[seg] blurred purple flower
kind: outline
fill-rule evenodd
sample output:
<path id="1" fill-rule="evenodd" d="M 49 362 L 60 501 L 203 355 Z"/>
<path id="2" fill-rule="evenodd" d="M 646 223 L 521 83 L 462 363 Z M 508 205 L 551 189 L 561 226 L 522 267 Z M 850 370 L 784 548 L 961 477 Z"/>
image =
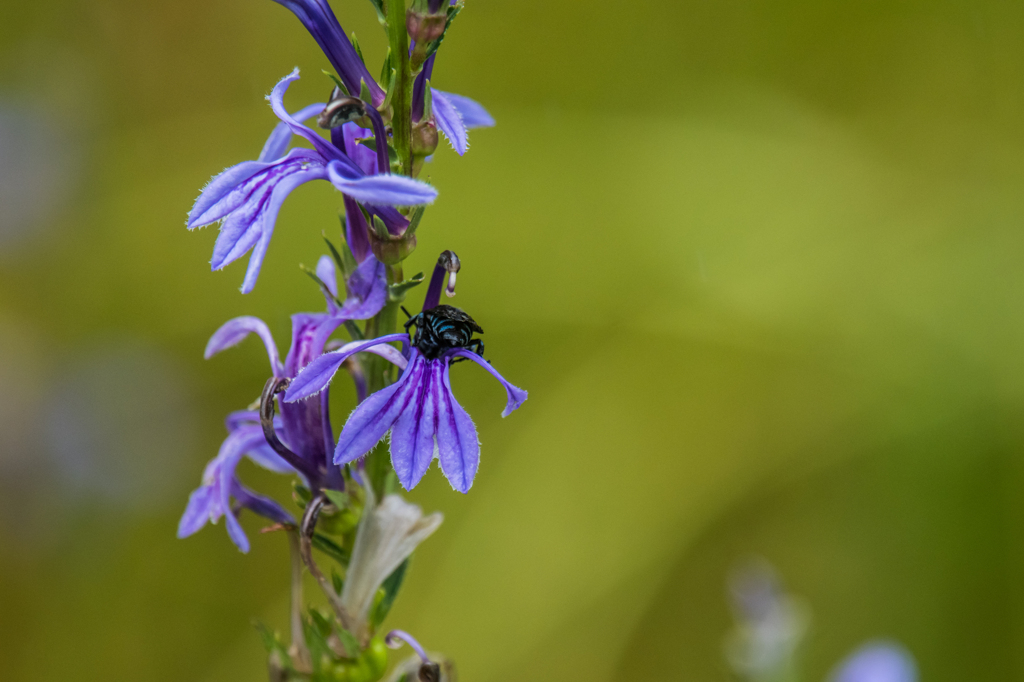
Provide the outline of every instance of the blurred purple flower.
<path id="1" fill-rule="evenodd" d="M 876 641 L 864 644 L 840 663 L 830 677 L 830 682 L 917 682 L 918 676 L 916 665 L 912 656 L 907 650 L 895 642 Z"/>
<path id="2" fill-rule="evenodd" d="M 229 434 L 223 443 L 217 456 L 207 465 L 202 478 L 203 484 L 191 494 L 185 511 L 179 522 L 177 537 L 184 538 L 197 532 L 208 522 L 215 523 L 224 515 L 229 537 L 242 552 L 249 552 L 249 541 L 237 519 L 236 510 L 230 502 L 233 497 L 238 508 L 246 508 L 277 523 L 294 524 L 294 519 L 273 500 L 254 492 L 241 484 L 235 473 L 238 464 L 245 455 L 264 468 L 277 473 L 294 473 L 294 469 L 282 460 L 267 444 L 257 411 L 231 413 L 227 420 Z"/>
<path id="3" fill-rule="evenodd" d="M 387 358 L 404 371 L 395 383 L 371 395 L 357 406 L 348 419 L 339 438 L 334 455 L 334 464 L 346 464 L 363 456 L 390 431 L 390 448 L 393 466 L 403 487 L 409 491 L 421 480 L 434 456 L 438 458 L 443 473 L 456 490 L 466 493 L 472 485 L 479 463 L 479 441 L 474 422 L 454 397 L 449 380 L 449 365 L 460 359 L 471 359 L 489 372 L 504 386 L 508 397 L 503 417 L 520 407 L 527 398 L 527 392 L 506 381 L 485 359 L 466 346 L 480 347 L 479 342 L 469 341 L 473 331 L 479 329 L 469 316 L 450 306 L 436 306 L 436 296 L 441 292 L 441 281 L 451 274 L 439 267 L 434 274 L 423 313 L 411 319 L 418 327 L 413 344 L 398 358 Z M 409 343 L 408 334 L 400 333 L 361 342 L 354 342 L 314 360 L 291 383 L 285 395 L 286 402 L 308 399 L 326 387 L 349 356 L 378 344 L 397 342 Z M 458 346 L 449 342 L 461 334 Z"/>
<path id="4" fill-rule="evenodd" d="M 369 173 L 341 149 L 292 117 L 283 106 L 283 97 L 289 85 L 299 78 L 297 69 L 277 83 L 269 98 L 272 109 L 282 122 L 270 136 L 258 160 L 244 162 L 227 169 L 212 179 L 202 192 L 189 215 L 187 226 L 192 229 L 222 221 L 220 233 L 214 247 L 211 267 L 217 271 L 253 249 L 241 290 L 248 294 L 254 287 L 273 232 L 277 215 L 286 197 L 299 185 L 314 180 L 328 180 L 353 202 L 354 212 L 359 212 L 354 202 L 365 204 L 380 215 L 391 231 L 398 233 L 409 223 L 392 206 L 429 204 L 437 197 L 437 191 L 426 183 L 403 176 L 389 174 L 385 168 Z M 284 129 L 311 142 L 313 149 L 296 148 L 281 157 L 291 137 Z M 313 105 L 300 111 L 299 115 L 307 115 L 321 105 Z"/>

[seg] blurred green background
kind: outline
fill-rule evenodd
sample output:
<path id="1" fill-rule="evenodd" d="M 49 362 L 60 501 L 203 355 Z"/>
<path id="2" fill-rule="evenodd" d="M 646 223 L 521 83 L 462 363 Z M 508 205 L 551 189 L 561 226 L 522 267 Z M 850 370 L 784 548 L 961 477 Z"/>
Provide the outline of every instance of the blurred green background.
<path id="1" fill-rule="evenodd" d="M 441 249 L 456 249 L 464 263 L 457 302 L 483 324 L 489 358 L 531 397 L 522 410 L 502 421 L 503 393 L 484 372 L 459 364 L 452 384 L 480 427 L 484 459 L 471 495 L 454 494 L 435 469 L 410 497 L 447 520 L 420 552 L 390 622 L 457 660 L 464 680 L 727 680 L 721 641 L 732 622 L 724 585 L 730 568 L 751 555 L 765 556 L 813 610 L 804 679 L 821 681 L 837 659 L 870 636 L 896 637 L 916 655 L 926 681 L 1024 679 L 1024 505 L 1024 353 L 1024 117 L 1024 4 L 1004 0 L 808 2 L 774 0 L 470 1 L 438 58 L 436 86 L 476 98 L 493 112 L 499 127 L 475 132 L 462 160 L 445 147 L 427 171 L 442 195 L 425 219 L 407 273 L 428 269 Z M 239 296 L 244 260 L 214 275 L 207 268 L 216 229 L 187 233 L 184 216 L 207 178 L 226 166 L 255 157 L 275 120 L 262 96 L 296 64 L 305 76 L 289 93 L 289 107 L 324 100 L 327 62 L 293 16 L 270 0 L 4 2 L 0 9 L 0 680 L 188 680 L 222 682 L 264 679 L 262 650 L 249 618 L 286 626 L 286 543 L 245 517 L 254 550 L 240 555 L 218 525 L 182 542 L 174 538 L 178 516 L 223 437 L 222 418 L 256 398 L 269 369 L 255 341 L 206 363 L 204 341 L 225 319 L 247 313 L 267 319 L 284 351 L 292 312 L 321 309 L 322 298 L 296 265 L 314 263 L 341 199 L 326 183 L 303 187 L 286 204 L 256 291 Z M 334 0 L 343 26 L 357 33 L 375 73 L 385 44 L 368 2 Z M 255 487 L 285 495 L 288 483 L 249 467 L 241 475 Z M 334 408 L 341 419 L 354 399 L 339 389 Z"/>

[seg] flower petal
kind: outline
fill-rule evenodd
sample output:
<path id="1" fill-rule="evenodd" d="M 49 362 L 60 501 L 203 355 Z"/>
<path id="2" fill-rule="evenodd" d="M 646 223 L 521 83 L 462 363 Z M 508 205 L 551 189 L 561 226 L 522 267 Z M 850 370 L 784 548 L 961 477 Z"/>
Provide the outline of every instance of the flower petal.
<path id="1" fill-rule="evenodd" d="M 199 531 L 211 519 L 211 505 L 215 502 L 213 486 L 202 485 L 191 493 L 186 509 L 180 520 L 176 536 L 181 539 L 189 536 Z"/>
<path id="2" fill-rule="evenodd" d="M 410 206 L 434 203 L 438 193 L 436 189 L 424 182 L 400 175 L 382 174 L 370 176 L 359 176 L 339 161 L 333 161 L 327 165 L 327 177 L 338 190 L 362 203 L 376 205 Z"/>
<path id="3" fill-rule="evenodd" d="M 283 157 L 294 134 L 288 123 L 282 121 L 277 124 L 267 140 L 258 159 L 261 162 L 271 162 Z M 315 116 L 323 110 L 326 105 L 322 103 L 314 103 L 304 108 L 292 115 L 295 120 L 301 122 Z"/>
<path id="4" fill-rule="evenodd" d="M 270 498 L 257 493 L 240 484 L 237 479 L 233 479 L 231 487 L 231 495 L 244 507 L 253 511 L 263 517 L 279 523 L 295 525 L 295 519 L 274 500 Z"/>
<path id="5" fill-rule="evenodd" d="M 396 349 L 387 344 L 398 341 L 408 343 L 408 335 L 403 333 L 388 335 L 375 339 L 351 342 L 334 351 L 322 355 L 311 362 L 292 380 L 285 394 L 285 402 L 294 402 L 316 394 L 329 384 L 334 375 L 349 356 L 358 352 L 371 352 L 377 354 L 404 369 L 407 360 Z"/>
<path id="6" fill-rule="evenodd" d="M 479 466 L 480 446 L 478 435 L 472 419 L 456 400 L 450 386 L 448 367 L 448 362 L 442 362 L 438 364 L 440 373 L 440 389 L 438 399 L 438 417 L 437 440 L 439 451 L 439 461 L 442 471 L 455 490 L 466 494 L 471 487 Z"/>
<path id="7" fill-rule="evenodd" d="M 349 320 L 359 320 L 368 319 L 381 310 L 386 302 L 387 296 L 386 267 L 371 254 L 357 268 L 347 282 L 347 288 L 350 294 L 343 307 L 336 312 L 334 316 Z"/>
<path id="8" fill-rule="evenodd" d="M 299 78 L 299 69 L 295 68 L 291 73 L 283 78 L 276 84 L 271 93 L 267 98 L 275 115 L 291 129 L 293 133 L 309 141 L 326 162 L 333 159 L 337 159 L 343 156 L 341 152 L 334 145 L 329 143 L 315 131 L 303 125 L 289 114 L 283 103 L 283 98 L 290 84 Z"/>
<path id="9" fill-rule="evenodd" d="M 246 274 L 240 289 L 242 293 L 249 293 L 253 290 L 275 227 L 276 217 L 286 197 L 298 186 L 312 180 L 325 178 L 323 168 L 312 167 L 293 174 L 280 181 L 274 188 L 265 208 L 252 224 L 259 229 L 260 235 L 248 263 Z M 215 269 L 219 269 L 235 258 L 231 258 Z M 234 257 L 240 257 L 245 251 Z"/>
<path id="10" fill-rule="evenodd" d="M 844 660 L 829 678 L 831 682 L 917 682 L 918 678 L 917 668 L 912 656 L 905 648 L 893 642 L 875 641 L 864 645 Z"/>
<path id="11" fill-rule="evenodd" d="M 367 619 L 369 610 L 382 583 L 416 548 L 440 526 L 444 516 L 436 512 L 425 517 L 420 507 L 407 502 L 397 495 L 388 495 L 376 506 L 372 489 L 366 488 L 367 501 L 357 532 L 340 599 L 341 606 L 354 618 L 354 633 L 358 639 L 367 636 Z"/>
<path id="12" fill-rule="evenodd" d="M 438 415 L 438 397 L 442 387 L 438 370 L 446 364 L 446 360 L 423 360 L 425 365 L 422 378 L 414 388 L 411 402 L 399 415 L 392 428 L 390 439 L 391 462 L 400 482 L 406 490 L 410 490 L 422 479 L 435 455 L 434 437 L 437 429 Z"/>
<path id="13" fill-rule="evenodd" d="M 485 369 L 493 376 L 501 382 L 507 393 L 507 403 L 506 407 L 502 413 L 502 417 L 506 417 L 521 406 L 528 397 L 528 392 L 517 387 L 506 380 L 493 368 L 491 364 L 482 357 L 471 351 L 464 349 L 457 349 L 451 354 L 454 355 L 464 357 L 474 361 Z"/>
<path id="14" fill-rule="evenodd" d="M 349 417 L 339 437 L 335 452 L 334 463 L 339 465 L 348 463 L 363 456 L 378 443 L 393 426 L 404 410 L 408 409 L 419 391 L 421 382 L 425 380 L 425 361 L 421 355 L 414 353 L 407 368 L 397 382 L 371 395 L 356 407 Z"/>
<path id="15" fill-rule="evenodd" d="M 441 92 L 434 90 L 431 96 L 436 98 L 437 94 L 441 94 L 459 113 L 466 128 L 470 129 L 482 127 L 492 127 L 496 125 L 495 121 L 482 105 L 471 99 L 454 93 Z"/>
<path id="16" fill-rule="evenodd" d="M 290 10 L 296 15 L 318 44 L 350 92 L 358 94 L 360 90 L 360 81 L 365 82 L 370 91 L 372 101 L 374 105 L 380 105 L 384 99 L 384 92 L 371 76 L 346 35 L 326 0 L 273 0 Z"/>
<path id="17" fill-rule="evenodd" d="M 273 374 L 278 377 L 283 376 L 276 345 L 269 329 L 265 323 L 258 318 L 250 316 L 242 316 L 228 321 L 213 334 L 209 340 L 204 353 L 204 358 L 209 359 L 214 355 L 226 349 L 237 345 L 251 333 L 255 333 L 263 342 L 267 351 Z"/>
<path id="18" fill-rule="evenodd" d="M 317 277 L 325 284 L 329 291 L 334 297 L 338 297 L 338 290 L 335 266 L 333 259 L 326 255 L 322 255 L 318 261 L 316 272 Z"/>
<path id="19" fill-rule="evenodd" d="M 439 130 L 444 134 L 456 152 L 460 155 L 464 155 L 469 146 L 467 129 L 459 112 L 446 97 L 442 92 L 431 89 L 433 113 Z"/>

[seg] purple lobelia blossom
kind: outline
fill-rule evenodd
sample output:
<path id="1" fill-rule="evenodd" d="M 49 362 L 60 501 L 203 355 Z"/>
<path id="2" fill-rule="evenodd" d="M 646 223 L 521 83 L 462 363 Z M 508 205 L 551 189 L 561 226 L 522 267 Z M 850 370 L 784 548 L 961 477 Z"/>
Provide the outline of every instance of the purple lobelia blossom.
<path id="1" fill-rule="evenodd" d="M 241 484 L 235 473 L 238 464 L 245 455 L 264 468 L 279 473 L 294 473 L 294 469 L 280 458 L 267 444 L 257 411 L 233 412 L 227 419 L 228 436 L 223 443 L 217 456 L 207 465 L 202 478 L 203 484 L 191 494 L 188 504 L 179 524 L 177 535 L 181 539 L 197 532 L 208 522 L 215 523 L 224 515 L 229 537 L 242 552 L 249 552 L 249 542 L 236 517 L 236 511 L 230 502 L 233 497 L 238 508 L 245 508 L 278 523 L 295 524 L 294 519 L 274 500 L 258 494 Z M 279 419 L 274 427 L 281 428 Z"/>
<path id="2" fill-rule="evenodd" d="M 833 682 L 917 682 L 918 676 L 916 665 L 912 656 L 905 648 L 893 642 L 875 641 L 863 645 L 840 663 L 829 679 Z"/>
<path id="3" fill-rule="evenodd" d="M 365 83 L 369 90 L 373 106 L 378 106 L 385 100 L 385 92 L 372 77 L 341 26 L 326 0 L 273 0 L 293 12 L 316 41 L 335 69 L 339 77 L 350 93 L 357 94 L 361 92 L 361 84 Z"/>
<path id="4" fill-rule="evenodd" d="M 495 121 L 482 105 L 467 97 L 430 88 L 432 114 L 438 129 L 442 132 L 459 155 L 464 155 L 469 148 L 468 129 L 495 126 Z M 432 75 L 434 62 L 436 57 L 436 53 L 426 60 L 420 73 L 414 83 L 412 108 L 414 121 L 419 121 L 424 117 L 427 83 Z"/>
<path id="5" fill-rule="evenodd" d="M 443 473 L 456 490 L 465 493 L 470 489 L 479 465 L 479 442 L 474 422 L 454 397 L 449 380 L 449 365 L 464 358 L 476 362 L 502 383 L 508 395 L 503 417 L 519 408 L 527 398 L 527 392 L 508 382 L 480 355 L 470 348 L 483 352 L 483 343 L 472 337 L 473 332 L 482 332 L 471 317 L 456 308 L 438 304 L 443 282 L 447 277 L 451 296 L 459 259 L 451 252 L 444 252 L 435 269 L 422 312 L 408 322 L 417 326 L 415 337 L 400 359 L 390 360 L 404 371 L 395 383 L 371 395 L 352 412 L 341 433 L 334 454 L 335 464 L 349 463 L 365 455 L 389 432 L 392 464 L 401 484 L 408 490 L 420 481 L 436 455 Z M 348 357 L 375 344 L 398 342 L 409 343 L 408 334 L 392 334 L 372 340 L 353 343 L 316 359 L 292 381 L 285 395 L 285 402 L 307 400 L 325 388 Z"/>
<path id="6" fill-rule="evenodd" d="M 202 192 L 189 215 L 187 226 L 192 229 L 218 222 L 222 223 L 211 261 L 212 269 L 219 270 L 253 249 L 241 290 L 248 294 L 254 287 L 273 232 L 278 211 L 289 193 L 301 184 L 314 180 L 327 180 L 352 201 L 351 206 L 358 212 L 357 202 L 381 217 L 391 231 L 399 235 L 408 222 L 393 206 L 432 204 L 438 193 L 428 184 L 407 177 L 389 174 L 387 168 L 369 173 L 340 148 L 301 123 L 284 109 L 283 97 L 290 83 L 299 78 L 297 69 L 277 83 L 268 99 L 274 112 L 282 122 L 267 141 L 259 160 L 244 162 L 227 169 L 212 179 Z M 281 157 L 292 135 L 303 137 L 313 148 L 296 148 Z M 310 114 L 319 104 L 299 111 L 300 116 Z"/>
<path id="7" fill-rule="evenodd" d="M 275 418 L 272 407 L 274 391 L 321 353 L 329 336 L 346 320 L 369 318 L 381 310 L 386 300 L 385 266 L 371 256 L 367 257 L 346 281 L 347 298 L 338 305 L 339 292 L 332 260 L 324 255 L 318 263 L 317 276 L 324 284 L 328 310 L 324 313 L 294 314 L 291 346 L 283 364 L 268 326 L 256 317 L 240 317 L 225 323 L 209 340 L 205 353 L 207 358 L 239 343 L 252 333 L 262 340 L 268 353 L 273 377 L 264 393 L 260 412 L 251 411 L 235 413 L 228 420 L 229 435 L 216 458 L 209 463 L 203 477 L 203 485 L 193 493 L 179 527 L 179 538 L 198 532 L 207 520 L 216 522 L 222 515 L 226 516 L 229 535 L 242 552 L 248 550 L 248 542 L 232 511 L 230 497 L 239 505 L 280 523 L 294 524 L 294 520 L 274 502 L 251 491 L 240 484 L 234 472 L 244 455 L 271 471 L 300 475 L 311 489 L 342 486 L 340 471 L 331 462 L 333 439 L 328 414 L 328 396 L 326 392 L 315 398 L 281 405 L 281 414 Z M 392 361 L 403 361 L 401 354 L 390 345 L 367 348 Z"/>

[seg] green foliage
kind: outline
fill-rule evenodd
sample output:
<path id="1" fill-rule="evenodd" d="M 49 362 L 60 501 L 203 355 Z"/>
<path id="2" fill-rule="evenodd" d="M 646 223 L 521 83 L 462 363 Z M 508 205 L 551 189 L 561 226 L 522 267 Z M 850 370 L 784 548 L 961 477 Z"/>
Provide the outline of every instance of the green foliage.
<path id="1" fill-rule="evenodd" d="M 409 557 L 398 566 L 385 580 L 381 588 L 383 591 L 383 597 L 376 603 L 371 611 L 370 620 L 372 624 L 376 629 L 385 619 L 389 612 L 403 583 L 406 572 L 410 563 L 411 557 Z"/>

